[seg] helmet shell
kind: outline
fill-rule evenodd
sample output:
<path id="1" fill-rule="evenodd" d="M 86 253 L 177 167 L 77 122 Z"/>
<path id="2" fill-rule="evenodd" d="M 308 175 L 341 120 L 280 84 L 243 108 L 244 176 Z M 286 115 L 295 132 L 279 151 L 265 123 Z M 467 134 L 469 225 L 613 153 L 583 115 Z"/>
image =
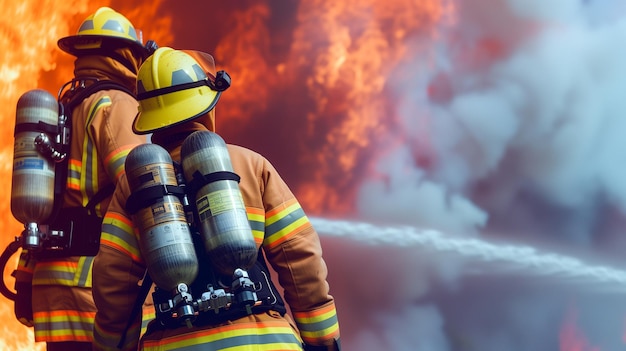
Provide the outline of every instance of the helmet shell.
<path id="1" fill-rule="evenodd" d="M 137 90 L 139 103 L 138 112 L 133 124 L 133 131 L 138 134 L 146 134 L 186 122 L 197 118 L 206 114 L 214 108 L 221 94 L 215 90 L 211 89 L 206 71 L 192 56 L 185 52 L 167 47 L 160 47 L 140 67 L 137 77 Z M 185 85 L 197 82 L 201 82 L 196 86 L 187 88 Z M 150 97 L 145 97 L 145 94 L 156 94 Z M 161 91 L 155 93 L 156 89 Z"/>
<path id="2" fill-rule="evenodd" d="M 96 50 L 105 49 L 114 49 L 122 47 L 130 47 L 134 52 L 143 54 L 146 50 L 143 44 L 141 37 L 137 35 L 137 31 L 129 20 L 123 15 L 108 7 L 100 7 L 96 12 L 85 19 L 79 28 L 76 35 L 68 36 L 58 40 L 58 45 L 61 50 L 78 57 L 79 56 L 92 53 Z"/>

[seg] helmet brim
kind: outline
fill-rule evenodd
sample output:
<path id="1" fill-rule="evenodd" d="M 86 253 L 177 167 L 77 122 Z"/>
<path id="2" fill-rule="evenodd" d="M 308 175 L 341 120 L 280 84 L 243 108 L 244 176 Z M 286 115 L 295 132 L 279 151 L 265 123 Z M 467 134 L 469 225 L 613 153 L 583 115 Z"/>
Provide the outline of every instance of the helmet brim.
<path id="1" fill-rule="evenodd" d="M 146 111 L 139 111 L 134 120 L 132 128 L 134 133 L 142 135 L 169 128 L 195 119 L 211 111 L 217 103 L 221 95 L 221 92 L 210 89 L 207 86 L 202 93 L 190 100 L 188 99 L 175 104 L 171 104 Z M 149 99 L 159 99 L 158 95 Z M 205 102 L 210 100 L 208 106 Z"/>
<path id="2" fill-rule="evenodd" d="M 120 37 L 109 37 L 98 35 L 74 35 L 60 38 L 57 43 L 58 47 L 63 51 L 77 57 L 88 54 L 92 54 L 99 50 L 113 50 L 126 47 L 130 48 L 136 55 L 144 57 L 147 56 L 148 51 L 143 45 L 136 41 Z"/>

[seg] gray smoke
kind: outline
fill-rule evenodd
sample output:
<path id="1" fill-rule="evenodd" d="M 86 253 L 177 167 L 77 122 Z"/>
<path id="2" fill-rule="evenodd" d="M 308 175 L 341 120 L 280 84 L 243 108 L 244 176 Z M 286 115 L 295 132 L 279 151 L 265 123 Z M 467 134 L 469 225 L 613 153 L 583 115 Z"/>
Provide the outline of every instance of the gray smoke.
<path id="1" fill-rule="evenodd" d="M 438 38 L 424 46 L 424 38 L 415 38 L 415 49 L 411 63 L 396 70 L 403 83 L 394 92 L 406 142 L 379 160 L 377 171 L 388 177 L 368 180 L 360 192 L 360 215 L 369 221 L 398 223 L 441 230 L 451 235 L 505 239 L 607 261 L 623 267 L 625 262 L 620 258 L 626 207 L 626 120 L 623 115 L 626 110 L 626 5 L 618 1 L 455 0 L 457 18 L 442 24 Z M 367 277 L 391 290 L 412 291 L 387 301 L 384 292 L 362 291 L 349 304 L 371 307 L 371 314 L 359 319 L 345 318 L 347 327 L 375 333 L 347 339 L 353 349 L 522 351 L 565 350 L 615 350 L 625 345 L 621 338 L 626 306 L 617 293 L 589 291 L 585 281 L 569 285 L 558 279 L 540 279 L 540 273 L 501 272 L 496 265 L 482 265 L 479 274 L 467 274 L 473 263 L 462 257 L 436 255 L 427 250 L 405 250 L 383 245 L 375 249 L 355 245 L 350 253 L 373 258 L 357 264 L 366 267 Z M 339 253 L 334 239 L 326 239 L 331 263 Z M 343 285 L 337 288 L 344 299 L 347 293 Z M 391 133 L 387 140 L 398 140 Z"/>

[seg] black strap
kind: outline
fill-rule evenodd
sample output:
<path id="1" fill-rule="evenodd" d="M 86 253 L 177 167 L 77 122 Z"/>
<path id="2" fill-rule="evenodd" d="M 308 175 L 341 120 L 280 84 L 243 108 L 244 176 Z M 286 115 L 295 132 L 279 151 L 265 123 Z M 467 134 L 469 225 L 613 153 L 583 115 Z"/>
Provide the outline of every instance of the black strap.
<path id="1" fill-rule="evenodd" d="M 15 125 L 14 132 L 14 136 L 19 133 L 24 132 L 32 132 L 37 131 L 50 134 L 56 135 L 58 132 L 58 125 L 53 125 L 39 121 L 36 123 L 20 123 Z"/>
<path id="2" fill-rule="evenodd" d="M 210 81 L 207 79 L 203 79 L 203 80 L 165 87 L 149 91 L 142 92 L 138 94 L 137 98 L 139 101 L 162 95 L 184 90 L 198 87 L 203 86 L 207 86 L 211 87 Z"/>
<path id="3" fill-rule="evenodd" d="M 179 197 L 184 196 L 185 192 L 180 186 L 162 184 L 158 185 L 155 185 L 138 190 L 133 192 L 128 198 L 125 206 L 128 213 L 133 215 L 142 208 L 146 207 L 167 195 L 173 195 Z"/>
<path id="4" fill-rule="evenodd" d="M 195 171 L 192 176 L 192 179 L 187 183 L 188 193 L 190 195 L 193 197 L 199 189 L 208 184 L 217 181 L 226 180 L 230 180 L 238 182 L 240 181 L 240 177 L 235 173 L 227 171 L 220 171 L 207 174 L 203 175 L 199 171 Z"/>
<path id="5" fill-rule="evenodd" d="M 101 202 L 105 199 L 112 195 L 115 189 L 115 183 L 109 183 L 104 187 L 98 190 L 91 198 L 85 207 L 91 214 L 95 213 L 95 206 Z"/>
<path id="6" fill-rule="evenodd" d="M 65 111 L 68 115 L 68 125 L 70 121 L 69 117 L 75 107 L 81 103 L 85 99 L 96 92 L 102 90 L 120 90 L 134 97 L 136 96 L 132 91 L 122 84 L 109 80 L 99 80 L 91 78 L 79 79 L 81 78 L 76 78 L 65 84 L 74 84 L 83 81 L 95 80 L 93 83 L 74 91 L 68 91 L 67 93 L 73 95 L 68 95 L 69 101 L 63 104 Z"/>

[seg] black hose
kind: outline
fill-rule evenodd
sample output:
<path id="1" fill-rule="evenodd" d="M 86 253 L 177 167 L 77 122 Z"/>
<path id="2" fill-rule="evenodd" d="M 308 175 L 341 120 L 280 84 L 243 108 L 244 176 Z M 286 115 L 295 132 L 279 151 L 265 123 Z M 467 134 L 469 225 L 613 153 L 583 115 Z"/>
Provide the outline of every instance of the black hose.
<path id="1" fill-rule="evenodd" d="M 18 237 L 16 240 L 12 242 L 8 245 L 4 251 L 0 256 L 0 265 L 3 273 L 6 265 L 10 258 L 21 246 L 21 242 Z M 12 292 L 7 286 L 4 280 L 4 273 L 2 276 L 0 287 L 0 293 L 4 296 L 10 300 L 15 301 L 17 297 L 16 293 Z"/>

